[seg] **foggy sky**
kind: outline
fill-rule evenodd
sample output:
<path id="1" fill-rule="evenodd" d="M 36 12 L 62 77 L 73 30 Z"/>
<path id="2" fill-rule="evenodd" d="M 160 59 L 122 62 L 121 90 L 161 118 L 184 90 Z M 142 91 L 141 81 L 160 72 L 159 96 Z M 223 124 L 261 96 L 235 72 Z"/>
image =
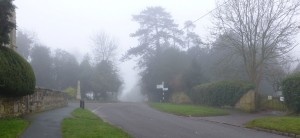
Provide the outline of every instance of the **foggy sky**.
<path id="1" fill-rule="evenodd" d="M 119 46 L 118 51 L 119 55 L 123 54 L 131 47 L 136 46 L 137 40 L 128 36 L 139 28 L 138 24 L 132 21 L 132 14 L 138 14 L 144 9 L 149 6 L 160 6 L 170 13 L 175 21 L 181 28 L 186 20 L 190 20 L 194 21 L 211 10 L 215 8 L 215 0 L 190 0 L 186 1 L 182 0 L 15 0 L 14 2 L 17 7 L 16 11 L 17 17 L 17 26 L 19 30 L 23 30 L 35 33 L 39 42 L 53 49 L 56 48 L 61 48 L 75 55 L 80 62 L 84 54 L 88 52 L 91 53 L 91 36 L 96 33 L 103 31 L 110 35 L 114 36 L 118 40 Z M 128 92 L 136 82 L 138 76 L 136 71 L 133 71 L 134 61 L 123 63 L 119 63 L 120 67 L 120 71 L 122 78 L 126 84 L 125 88 Z M 210 17 L 208 16 L 195 23 L 197 27 L 196 31 L 204 41 L 208 36 L 209 38 Z M 300 55 L 300 49 L 299 47 L 293 51 L 293 55 Z M 300 35 L 296 38 L 300 41 Z"/>

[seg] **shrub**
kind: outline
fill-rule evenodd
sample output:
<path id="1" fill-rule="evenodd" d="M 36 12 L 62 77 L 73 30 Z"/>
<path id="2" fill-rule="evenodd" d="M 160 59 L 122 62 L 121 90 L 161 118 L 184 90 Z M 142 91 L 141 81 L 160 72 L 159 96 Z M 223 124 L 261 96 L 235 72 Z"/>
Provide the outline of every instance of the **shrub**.
<path id="1" fill-rule="evenodd" d="M 196 86 L 192 89 L 190 93 L 190 97 L 194 103 L 199 104 L 201 104 L 213 106 L 234 106 L 238 101 L 241 97 L 243 95 L 247 92 L 255 87 L 254 85 L 248 82 L 240 81 L 220 81 L 218 82 L 208 83 Z"/>
<path id="2" fill-rule="evenodd" d="M 299 113 L 300 111 L 300 72 L 296 73 L 295 73 L 289 76 L 283 80 L 282 85 L 283 96 L 285 97 L 285 102 L 288 108 L 291 110 Z"/>
<path id="3" fill-rule="evenodd" d="M 187 93 L 181 92 L 176 92 L 174 93 L 173 93 L 171 97 L 171 101 L 172 103 L 181 104 L 187 104 L 191 103 L 191 102 L 190 98 L 185 94 Z"/>
<path id="4" fill-rule="evenodd" d="M 70 100 L 71 99 L 76 99 L 76 93 L 77 95 L 76 89 L 72 87 L 68 87 L 68 88 L 64 90 L 65 94 L 66 92 Z"/>
<path id="5" fill-rule="evenodd" d="M 10 97 L 17 97 L 26 95 L 31 94 L 34 92 L 35 86 L 35 77 L 32 68 L 29 63 L 14 51 L 8 48 L 1 46 L 0 47 L 0 94 L 1 96 Z"/>

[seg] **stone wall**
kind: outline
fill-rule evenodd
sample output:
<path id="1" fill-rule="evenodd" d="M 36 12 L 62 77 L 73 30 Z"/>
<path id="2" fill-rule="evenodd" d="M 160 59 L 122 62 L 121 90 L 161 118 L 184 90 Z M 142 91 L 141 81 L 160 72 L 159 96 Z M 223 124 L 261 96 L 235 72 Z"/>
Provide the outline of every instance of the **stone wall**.
<path id="1" fill-rule="evenodd" d="M 66 94 L 62 92 L 46 89 L 40 88 L 36 88 L 35 93 L 31 95 L 26 96 L 17 98 L 10 98 L 0 97 L 0 118 L 7 117 L 13 117 L 20 116 L 25 114 L 44 111 L 56 108 L 65 106 L 68 104 Z"/>
<path id="2" fill-rule="evenodd" d="M 246 112 L 251 112 L 255 111 L 255 91 L 253 90 L 251 90 L 249 91 L 241 97 L 239 101 L 236 103 L 235 108 L 239 109 Z"/>

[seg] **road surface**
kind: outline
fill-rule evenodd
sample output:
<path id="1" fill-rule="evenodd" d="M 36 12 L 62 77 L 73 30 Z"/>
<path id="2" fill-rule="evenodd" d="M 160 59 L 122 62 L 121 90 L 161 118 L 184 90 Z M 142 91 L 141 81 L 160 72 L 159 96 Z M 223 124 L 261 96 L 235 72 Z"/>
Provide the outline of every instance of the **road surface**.
<path id="1" fill-rule="evenodd" d="M 134 137 L 139 138 L 283 138 L 284 136 L 274 134 L 245 128 L 211 122 L 199 119 L 186 117 L 182 117 L 161 112 L 153 109 L 149 107 L 143 103 L 87 103 L 86 107 L 98 115 L 103 119 L 108 122 L 121 128 L 130 134 Z"/>

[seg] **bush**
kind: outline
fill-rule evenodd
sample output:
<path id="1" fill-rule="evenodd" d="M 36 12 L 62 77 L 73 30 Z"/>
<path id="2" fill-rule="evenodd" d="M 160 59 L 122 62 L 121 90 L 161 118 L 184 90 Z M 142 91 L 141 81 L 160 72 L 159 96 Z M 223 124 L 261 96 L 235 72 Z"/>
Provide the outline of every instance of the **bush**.
<path id="1" fill-rule="evenodd" d="M 252 84 L 248 82 L 240 81 L 220 81 L 218 82 L 208 83 L 200 85 L 194 87 L 190 93 L 190 97 L 194 103 L 199 104 L 201 104 L 213 106 L 234 106 L 238 101 L 241 97 L 243 95 L 250 90 L 255 88 L 256 87 Z"/>
<path id="2" fill-rule="evenodd" d="M 34 93 L 35 85 L 35 76 L 33 71 L 32 68 L 29 63 L 14 51 L 8 48 L 1 46 L 0 47 L 0 94 L 1 96 L 10 97 L 18 97 Z"/>
<path id="3" fill-rule="evenodd" d="M 285 102 L 287 106 L 289 109 L 298 113 L 300 112 L 300 72 L 296 73 L 295 73 L 289 76 L 283 80 L 282 85 L 283 96 L 285 97 Z"/>
<path id="4" fill-rule="evenodd" d="M 63 91 L 66 93 L 67 93 L 69 99 L 76 99 L 76 95 L 77 93 L 76 89 L 72 87 L 69 87 Z"/>
<path id="5" fill-rule="evenodd" d="M 174 92 L 176 93 L 172 94 L 171 98 L 171 102 L 177 104 L 187 104 L 191 103 L 191 101 L 189 97 L 183 92 Z"/>

